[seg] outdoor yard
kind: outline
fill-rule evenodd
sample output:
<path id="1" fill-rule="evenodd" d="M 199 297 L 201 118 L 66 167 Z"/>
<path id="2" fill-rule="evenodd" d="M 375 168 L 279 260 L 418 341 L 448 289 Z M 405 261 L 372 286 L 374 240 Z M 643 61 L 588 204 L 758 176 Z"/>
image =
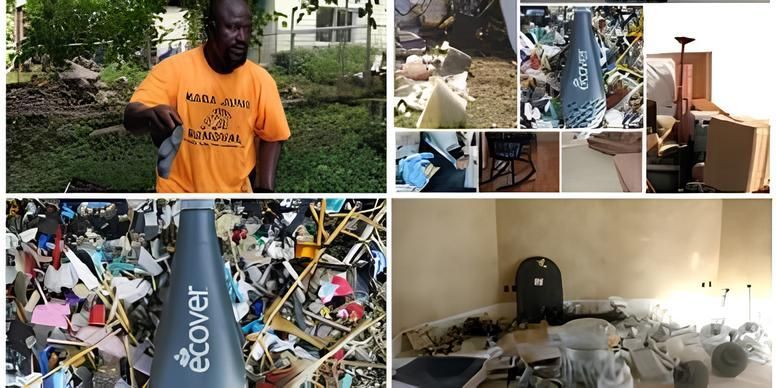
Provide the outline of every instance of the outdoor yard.
<path id="1" fill-rule="evenodd" d="M 99 80 L 94 86 L 60 81 L 55 74 L 36 73 L 35 78 L 22 72 L 21 83 L 9 83 L 7 94 L 7 186 L 9 192 L 56 192 L 71 191 L 146 192 L 154 190 L 156 149 L 148 136 L 136 137 L 121 131 L 97 135 L 91 132 L 120 124 L 124 107 L 136 85 L 147 73 L 135 67 L 110 65 L 101 68 Z M 317 50 L 297 50 L 291 72 L 282 62 L 287 55 L 281 53 L 278 65 L 270 68 L 284 101 L 292 136 L 284 146 L 277 174 L 277 191 L 283 192 L 385 192 L 385 148 L 386 140 L 384 108 L 385 79 L 376 78 L 369 87 L 360 78 L 339 76 L 339 74 L 352 74 L 363 68 L 364 47 L 349 46 L 341 54 L 337 47 Z M 345 58 L 344 65 L 337 58 Z"/>

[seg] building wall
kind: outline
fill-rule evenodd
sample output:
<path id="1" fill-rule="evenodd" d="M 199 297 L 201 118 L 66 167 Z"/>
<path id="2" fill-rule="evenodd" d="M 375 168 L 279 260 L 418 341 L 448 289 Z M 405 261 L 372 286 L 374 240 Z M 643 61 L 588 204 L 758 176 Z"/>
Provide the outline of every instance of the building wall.
<path id="1" fill-rule="evenodd" d="M 496 230 L 496 200 L 409 200 L 392 201 L 392 243 L 392 313 L 393 335 L 418 324 L 443 318 L 493 304 L 498 303 L 498 260 Z"/>
<path id="2" fill-rule="evenodd" d="M 733 328 L 750 319 L 767 325 L 772 321 L 771 200 L 668 199 L 448 200 L 393 200 L 392 237 L 392 279 L 394 335 L 409 327 L 499 303 L 515 303 L 515 293 L 503 291 L 503 286 L 512 286 L 519 263 L 527 257 L 544 256 L 553 260 L 563 273 L 564 300 L 605 299 L 611 296 L 656 300 L 669 310 L 678 323 L 705 325 L 712 319 L 724 318 Z M 724 309 L 721 305 L 723 288 L 729 288 Z M 752 299 L 750 312 L 747 284 L 752 284 Z"/>
<path id="3" fill-rule="evenodd" d="M 275 1 L 275 11 L 288 15 L 287 26 L 283 27 L 281 23 L 273 23 L 268 28 L 268 33 L 274 33 L 278 31 L 291 31 L 291 12 L 292 8 L 299 5 L 300 1 Z M 328 46 L 329 44 L 322 42 L 315 42 L 315 33 L 299 33 L 294 39 L 294 47 L 309 47 Z M 373 5 L 373 15 L 378 26 L 385 26 L 388 21 L 386 2 L 382 2 Z M 306 14 L 298 24 L 294 19 L 294 30 L 310 30 L 316 28 L 316 11 L 308 15 Z M 386 47 L 385 36 L 385 29 L 372 31 L 372 47 Z M 291 46 L 291 36 L 287 34 L 277 35 L 277 51 L 287 51 Z M 366 30 L 362 28 L 353 30 L 352 43 L 366 44 Z M 365 4 L 365 0 L 349 0 L 348 9 L 355 12 Z M 338 0 L 337 4 L 328 5 L 321 2 L 321 8 L 335 7 L 340 8 L 345 8 L 345 0 Z M 360 19 L 356 13 L 354 17 L 354 24 L 358 26 L 367 26 L 367 21 L 366 17 Z"/>
<path id="4" fill-rule="evenodd" d="M 753 284 L 753 295 L 759 297 L 768 297 L 771 293 L 771 215 L 770 200 L 725 200 L 723 206 L 723 218 L 720 254 L 720 281 L 722 286 L 743 288 L 747 284 Z"/>
<path id="5" fill-rule="evenodd" d="M 702 282 L 716 280 L 719 260 L 719 241 L 722 222 L 722 200 L 624 200 L 606 199 L 602 200 L 501 200 L 497 202 L 497 210 L 500 285 L 513 285 L 518 264 L 527 257 L 542 256 L 552 259 L 563 273 L 564 299 L 605 299 L 613 295 L 629 298 L 665 298 L 679 292 L 700 290 Z M 515 301 L 513 293 L 501 293 L 501 301 Z"/>
<path id="6" fill-rule="evenodd" d="M 165 12 L 160 15 L 160 20 L 156 22 L 156 29 L 162 31 L 171 31 L 164 36 L 164 40 L 157 45 L 157 57 L 163 54 L 171 47 L 180 47 L 181 52 L 191 48 L 186 38 L 188 26 L 184 18 L 186 13 L 186 9 L 176 6 L 165 6 Z"/>
<path id="7" fill-rule="evenodd" d="M 265 42 L 262 46 L 261 63 L 267 63 L 271 62 L 271 54 L 282 51 L 288 51 L 290 47 L 290 34 L 278 34 L 278 31 L 291 31 L 292 8 L 300 5 L 301 1 L 281 1 L 267 0 L 268 9 L 274 6 L 275 11 L 287 15 L 286 19 L 270 23 L 265 29 Z M 378 30 L 372 30 L 371 37 L 371 47 L 383 49 L 387 46 L 385 25 L 386 27 L 388 19 L 386 1 L 379 4 L 373 4 L 373 16 L 378 26 Z M 323 47 L 338 43 L 316 42 L 316 33 L 297 33 L 294 40 L 294 47 Z M 296 23 L 296 18 L 294 18 L 294 31 L 316 29 L 316 11 L 308 15 L 305 13 L 300 23 Z M 366 44 L 366 28 L 352 29 L 352 44 Z M 355 12 L 364 5 L 365 0 L 349 0 L 348 9 Z M 353 18 L 356 26 L 367 26 L 367 18 L 358 18 L 356 13 Z M 336 7 L 344 8 L 346 0 L 338 0 Z M 335 4 L 329 5 L 321 1 L 321 8 L 328 7 L 335 7 Z M 287 22 L 286 27 L 281 26 L 283 20 Z"/>

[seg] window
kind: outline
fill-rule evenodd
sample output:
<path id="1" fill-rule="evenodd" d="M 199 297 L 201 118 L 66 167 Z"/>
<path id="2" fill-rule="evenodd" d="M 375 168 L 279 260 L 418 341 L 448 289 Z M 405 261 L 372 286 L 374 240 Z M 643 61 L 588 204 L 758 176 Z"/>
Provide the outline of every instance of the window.
<path id="1" fill-rule="evenodd" d="M 320 7 L 316 13 L 316 26 L 317 28 L 338 26 L 336 27 L 352 26 L 353 24 L 355 11 L 348 10 L 343 8 L 327 7 Z M 323 42 L 350 42 L 352 37 L 351 29 L 333 31 L 329 30 L 320 31 L 316 32 L 316 41 Z"/>
<path id="2" fill-rule="evenodd" d="M 317 10 L 316 15 L 316 28 L 329 27 L 333 26 L 334 16 L 334 8 L 328 7 L 322 7 Z M 316 41 L 331 41 L 332 31 L 327 30 L 316 32 Z"/>

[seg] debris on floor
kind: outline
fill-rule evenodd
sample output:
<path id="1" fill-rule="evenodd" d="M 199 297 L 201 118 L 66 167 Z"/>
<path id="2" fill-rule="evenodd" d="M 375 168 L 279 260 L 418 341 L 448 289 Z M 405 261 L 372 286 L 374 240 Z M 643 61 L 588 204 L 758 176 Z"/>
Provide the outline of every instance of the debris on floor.
<path id="1" fill-rule="evenodd" d="M 557 7 L 525 6 L 521 8 L 521 30 L 519 34 L 521 128 L 642 128 L 644 124 L 643 113 L 643 9 L 639 6 Z M 591 66 L 594 62 L 601 66 Z"/>
<path id="2" fill-rule="evenodd" d="M 456 320 L 457 324 L 437 327 L 428 324 L 402 333 L 403 343 L 394 359 L 394 383 L 414 385 L 423 381 L 423 376 L 430 373 L 440 380 L 479 384 L 486 380 L 507 380 L 507 387 L 633 387 L 635 383 L 674 384 L 678 387 L 707 387 L 711 376 L 734 379 L 755 365 L 761 366 L 770 365 L 772 344 L 763 326 L 755 322 L 747 322 L 736 329 L 725 325 L 724 320 L 711 323 L 699 329 L 694 325 L 685 325 L 673 321 L 668 310 L 655 303 L 646 311 L 642 300 L 634 302 L 636 307 L 620 297 L 610 297 L 607 305 L 604 301 L 587 301 L 564 302 L 562 310 L 552 313 L 547 309 L 545 318 L 555 322 L 549 326 L 546 320 L 536 323 L 517 319 L 510 325 L 503 320 L 495 320 L 485 315 Z"/>
<path id="3" fill-rule="evenodd" d="M 42 200 L 24 199 L 7 201 L 6 266 L 7 315 L 6 386 L 51 387 L 143 387 L 149 383 L 156 330 L 164 315 L 172 264 L 175 259 L 180 200 Z M 223 259 L 225 284 L 231 299 L 235 320 L 243 334 L 243 362 L 250 387 L 280 387 L 312 382 L 320 386 L 380 387 L 386 385 L 386 203 L 382 200 L 329 199 L 325 200 L 286 199 L 282 200 L 216 200 L 215 226 Z"/>

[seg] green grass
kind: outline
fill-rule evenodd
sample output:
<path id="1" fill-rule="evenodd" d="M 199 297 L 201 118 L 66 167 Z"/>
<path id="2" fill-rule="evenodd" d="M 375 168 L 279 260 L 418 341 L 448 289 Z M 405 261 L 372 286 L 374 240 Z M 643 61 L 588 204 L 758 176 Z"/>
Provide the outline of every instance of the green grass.
<path id="1" fill-rule="evenodd" d="M 89 125 L 69 124 L 59 127 L 47 126 L 45 122 L 35 123 L 23 123 L 39 130 L 34 136 L 19 130 L 17 125 L 23 124 L 9 122 L 7 187 L 9 192 L 63 192 L 71 179 L 81 179 L 106 188 L 114 192 L 147 192 L 154 189 L 155 148 L 148 137 L 138 137 L 122 134 L 114 134 L 92 137 L 88 136 L 92 129 Z"/>
<path id="2" fill-rule="evenodd" d="M 33 122 L 17 123 L 9 122 L 9 132 L 7 184 L 8 192 L 62 192 L 71 179 L 78 178 L 106 188 L 114 192 L 153 192 L 156 149 L 147 136 L 139 137 L 122 134 L 113 134 L 94 137 L 87 136 L 93 128 L 88 125 L 68 124 L 59 127 L 38 119 Z M 293 135 L 284 145 L 277 173 L 277 192 L 384 192 L 386 188 L 385 171 L 385 126 L 382 120 L 372 119 L 366 105 L 321 104 L 288 108 L 286 112 Z M 41 129 L 33 136 L 18 129 L 34 127 Z"/>
<path id="3" fill-rule="evenodd" d="M 284 146 L 277 174 L 277 192 L 386 192 L 386 154 L 385 149 L 386 135 L 384 122 L 371 119 L 367 107 L 363 105 L 351 106 L 340 104 L 321 105 L 290 108 L 286 112 L 293 135 Z"/>
<path id="4" fill-rule="evenodd" d="M 125 64 L 121 65 L 113 63 L 104 67 L 100 73 L 100 79 L 110 86 L 114 85 L 119 78 L 126 77 L 130 87 L 134 88 L 139 85 L 148 74 L 148 70 L 145 70 L 133 64 Z"/>
<path id="5" fill-rule="evenodd" d="M 420 116 L 420 112 L 414 111 L 408 111 L 411 113 L 409 117 L 406 117 L 402 114 L 395 113 L 394 119 L 395 127 L 412 129 L 416 128 L 417 122 Z"/>

